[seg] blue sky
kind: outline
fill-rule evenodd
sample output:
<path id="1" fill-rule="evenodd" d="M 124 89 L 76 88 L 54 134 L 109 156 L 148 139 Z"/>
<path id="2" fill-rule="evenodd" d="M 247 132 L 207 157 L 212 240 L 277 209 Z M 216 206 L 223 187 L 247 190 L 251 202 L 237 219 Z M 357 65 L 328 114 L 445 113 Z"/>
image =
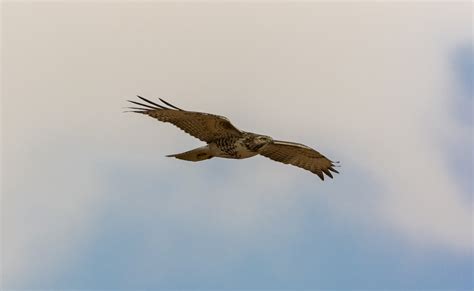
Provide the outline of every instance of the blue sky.
<path id="1" fill-rule="evenodd" d="M 2 287 L 7 290 L 46 289 L 334 289 L 343 290 L 418 289 L 473 289 L 472 193 L 472 71 L 473 65 L 470 3 L 393 3 L 235 4 L 93 3 L 10 3 L 2 5 L 2 181 Z M 329 157 L 342 162 L 341 174 L 323 183 L 313 174 L 259 157 L 238 161 L 214 159 L 200 163 L 188 163 L 163 156 L 199 146 L 200 142 L 169 125 L 122 111 L 126 101 L 136 94 L 164 98 L 182 108 L 226 115 L 240 128 L 310 145 Z"/>
<path id="2" fill-rule="evenodd" d="M 473 90 L 474 62 L 473 48 L 471 44 L 465 44 L 456 49 L 453 54 L 452 66 L 454 73 L 455 82 L 458 87 L 456 96 L 454 102 L 453 115 L 457 118 L 459 122 L 472 130 L 473 122 L 473 109 L 474 103 L 472 91 Z M 463 165 L 461 171 L 459 171 L 459 179 L 465 189 L 466 193 L 473 193 L 473 189 L 472 180 L 474 163 L 463 163 L 464 158 L 470 155 L 472 160 L 472 149 L 474 146 L 474 141 L 472 135 L 470 141 L 453 146 L 450 150 L 455 154 L 451 161 L 453 168 L 457 165 Z"/>

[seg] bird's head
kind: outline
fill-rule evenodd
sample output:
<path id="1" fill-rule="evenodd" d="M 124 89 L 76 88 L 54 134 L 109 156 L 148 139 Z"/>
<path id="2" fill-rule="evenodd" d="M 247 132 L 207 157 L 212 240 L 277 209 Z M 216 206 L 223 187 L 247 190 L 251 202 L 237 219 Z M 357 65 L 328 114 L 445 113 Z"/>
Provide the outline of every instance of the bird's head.
<path id="1" fill-rule="evenodd" d="M 263 146 L 268 144 L 272 142 L 273 140 L 271 137 L 263 135 L 259 135 L 255 137 L 252 142 L 252 148 L 257 149 L 261 148 Z"/>
<path id="2" fill-rule="evenodd" d="M 269 136 L 260 135 L 255 138 L 255 143 L 258 144 L 267 144 L 273 141 L 273 139 Z"/>

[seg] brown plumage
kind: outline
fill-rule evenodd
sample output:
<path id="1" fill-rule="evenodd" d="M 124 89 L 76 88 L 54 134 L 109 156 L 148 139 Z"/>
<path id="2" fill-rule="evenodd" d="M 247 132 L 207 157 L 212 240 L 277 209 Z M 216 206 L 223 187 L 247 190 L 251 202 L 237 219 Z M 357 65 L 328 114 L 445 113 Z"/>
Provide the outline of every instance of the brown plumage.
<path id="1" fill-rule="evenodd" d="M 216 157 L 236 159 L 243 159 L 259 154 L 275 161 L 293 165 L 309 171 L 317 175 L 324 181 L 324 174 L 333 179 L 333 173 L 340 173 L 334 169 L 337 162 L 333 162 L 315 150 L 307 146 L 297 143 L 274 140 L 268 136 L 238 130 L 226 117 L 211 114 L 184 110 L 173 105 L 160 98 L 164 105 L 158 104 L 140 96 L 136 96 L 146 103 L 128 100 L 132 103 L 142 107 L 129 107 L 134 112 L 144 114 L 163 122 L 171 123 L 191 135 L 207 143 L 207 145 L 196 149 L 179 154 L 168 155 L 182 160 L 195 161 L 200 161 Z"/>

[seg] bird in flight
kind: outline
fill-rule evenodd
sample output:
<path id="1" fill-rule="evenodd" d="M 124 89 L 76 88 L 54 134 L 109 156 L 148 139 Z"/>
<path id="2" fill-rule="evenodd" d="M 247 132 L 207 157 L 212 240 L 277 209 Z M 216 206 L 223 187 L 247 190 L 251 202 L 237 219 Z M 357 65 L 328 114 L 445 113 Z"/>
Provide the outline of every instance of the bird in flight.
<path id="1" fill-rule="evenodd" d="M 268 136 L 239 130 L 225 117 L 212 114 L 183 110 L 159 98 L 163 104 L 161 105 L 137 95 L 145 103 L 129 100 L 128 101 L 141 107 L 128 107 L 134 112 L 147 115 L 160 121 L 171 123 L 191 135 L 207 143 L 207 145 L 182 153 L 167 156 L 183 160 L 196 162 L 216 157 L 234 159 L 243 159 L 252 157 L 258 154 L 276 161 L 302 168 L 318 175 L 320 179 L 324 180 L 324 174 L 333 179 L 333 173 L 340 173 L 334 169 L 336 163 L 330 160 L 315 150 L 305 145 L 291 142 L 275 140 Z"/>

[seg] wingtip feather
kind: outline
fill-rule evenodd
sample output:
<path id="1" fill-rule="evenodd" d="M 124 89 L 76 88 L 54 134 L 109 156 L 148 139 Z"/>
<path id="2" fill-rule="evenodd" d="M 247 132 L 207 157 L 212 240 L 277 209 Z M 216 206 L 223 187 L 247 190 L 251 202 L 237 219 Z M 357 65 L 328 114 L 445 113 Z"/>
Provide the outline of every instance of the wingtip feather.
<path id="1" fill-rule="evenodd" d="M 139 95 L 137 95 L 137 97 L 144 101 L 153 105 L 157 107 L 157 108 L 154 109 L 160 108 L 163 109 L 169 109 L 165 107 L 156 103 L 145 98 Z"/>
<path id="2" fill-rule="evenodd" d="M 319 178 L 323 181 L 324 181 L 324 176 L 322 172 L 320 171 L 316 171 L 314 172 L 317 176 L 318 175 Z"/>
<path id="3" fill-rule="evenodd" d="M 323 172 L 332 179 L 333 177 L 332 173 L 327 169 L 322 169 Z"/>
<path id="4" fill-rule="evenodd" d="M 340 173 L 336 170 L 335 170 L 332 166 L 328 168 L 329 170 L 335 173 L 339 174 Z"/>
<path id="5" fill-rule="evenodd" d="M 180 111 L 184 111 L 184 110 L 173 105 L 161 98 L 159 98 L 160 101 L 169 106 L 175 109 Z"/>

